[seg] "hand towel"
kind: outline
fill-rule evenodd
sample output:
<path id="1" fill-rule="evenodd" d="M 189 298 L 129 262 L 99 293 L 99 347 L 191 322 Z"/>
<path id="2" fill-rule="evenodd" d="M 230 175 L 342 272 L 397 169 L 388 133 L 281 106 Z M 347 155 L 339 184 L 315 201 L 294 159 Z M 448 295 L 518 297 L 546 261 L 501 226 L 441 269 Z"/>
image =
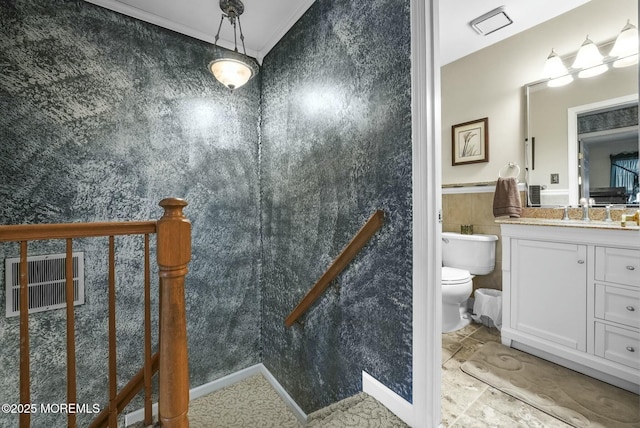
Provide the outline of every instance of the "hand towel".
<path id="1" fill-rule="evenodd" d="M 495 191 L 493 203 L 493 213 L 494 217 L 508 216 L 510 217 L 519 218 L 521 214 L 521 200 L 517 184 L 516 178 L 512 177 L 506 178 L 498 178 Z"/>

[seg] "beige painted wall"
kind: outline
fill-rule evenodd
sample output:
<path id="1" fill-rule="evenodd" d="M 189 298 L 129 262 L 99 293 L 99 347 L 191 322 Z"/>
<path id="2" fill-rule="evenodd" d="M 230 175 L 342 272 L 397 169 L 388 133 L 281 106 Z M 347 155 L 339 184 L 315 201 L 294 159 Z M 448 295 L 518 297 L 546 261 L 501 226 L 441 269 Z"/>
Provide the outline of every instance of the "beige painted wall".
<path id="1" fill-rule="evenodd" d="M 495 223 L 492 210 L 493 206 L 493 192 L 487 192 L 485 193 L 447 194 L 443 195 L 443 221 L 442 230 L 449 232 L 460 232 L 460 225 L 465 224 L 473 224 L 474 234 L 490 234 L 500 236 L 500 229 L 499 225 Z M 502 289 L 502 272 L 501 240 L 498 240 L 496 251 L 496 265 L 493 273 L 486 275 L 476 276 L 473 281 L 474 289 L 483 288 Z"/>
<path id="2" fill-rule="evenodd" d="M 638 14 L 637 0 L 594 0 L 567 13 L 442 67 L 442 184 L 448 184 L 496 181 L 499 169 L 511 160 L 524 167 L 525 109 L 524 85 L 541 79 L 543 65 L 552 47 L 561 56 L 575 53 L 587 35 L 596 43 L 601 43 L 615 38 L 629 18 L 637 26 Z M 484 117 L 489 117 L 489 162 L 451 167 L 451 126 Z"/>

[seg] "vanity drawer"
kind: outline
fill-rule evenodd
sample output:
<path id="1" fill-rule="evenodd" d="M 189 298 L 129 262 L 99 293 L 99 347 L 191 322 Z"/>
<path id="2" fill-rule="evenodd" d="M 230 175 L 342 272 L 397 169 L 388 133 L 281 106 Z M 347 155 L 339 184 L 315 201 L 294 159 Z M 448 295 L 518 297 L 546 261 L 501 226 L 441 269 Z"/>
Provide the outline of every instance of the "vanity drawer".
<path id="1" fill-rule="evenodd" d="M 640 286 L 640 250 L 636 250 L 606 247 L 595 247 L 595 278 L 596 280 L 635 286 Z"/>
<path id="2" fill-rule="evenodd" d="M 595 325 L 595 354 L 606 359 L 628 366 L 638 369 L 640 369 L 640 332 L 621 328 L 596 322 Z"/>
<path id="3" fill-rule="evenodd" d="M 640 291 L 633 290 L 600 284 L 595 284 L 595 316 L 601 319 L 626 325 L 633 327 L 640 327 Z"/>

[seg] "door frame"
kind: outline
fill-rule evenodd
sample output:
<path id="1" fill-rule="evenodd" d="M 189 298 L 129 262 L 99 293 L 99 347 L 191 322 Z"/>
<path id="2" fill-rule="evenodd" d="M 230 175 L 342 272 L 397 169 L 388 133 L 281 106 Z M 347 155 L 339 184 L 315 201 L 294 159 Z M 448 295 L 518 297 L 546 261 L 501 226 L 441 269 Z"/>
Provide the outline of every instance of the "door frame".
<path id="1" fill-rule="evenodd" d="M 441 276 L 441 210 L 442 206 L 441 175 L 441 114 L 438 0 L 411 0 L 412 141 L 413 255 L 413 354 L 412 393 L 414 428 L 433 428 L 441 425 L 441 313 L 442 308 L 440 280 Z"/>

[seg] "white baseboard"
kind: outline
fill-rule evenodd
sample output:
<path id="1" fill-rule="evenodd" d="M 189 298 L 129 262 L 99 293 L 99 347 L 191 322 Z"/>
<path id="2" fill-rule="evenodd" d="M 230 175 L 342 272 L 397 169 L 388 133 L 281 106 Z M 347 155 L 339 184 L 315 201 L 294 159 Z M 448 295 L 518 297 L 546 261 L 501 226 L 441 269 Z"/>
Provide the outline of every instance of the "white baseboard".
<path id="1" fill-rule="evenodd" d="M 295 401 L 279 383 L 276 379 L 270 372 L 263 364 L 259 364 L 262 373 L 267 380 L 285 402 L 286 404 L 302 424 L 306 424 L 307 420 L 307 415 L 299 406 Z"/>
<path id="2" fill-rule="evenodd" d="M 262 364 L 257 364 L 228 375 L 211 382 L 201 385 L 190 390 L 190 400 L 193 400 L 209 394 L 218 390 L 225 388 L 262 372 L 261 368 Z"/>
<path id="3" fill-rule="evenodd" d="M 190 401 L 229 386 L 257 374 L 262 374 L 302 424 L 307 423 L 307 415 L 293 399 L 264 365 L 260 363 L 211 382 L 201 385 L 190 390 Z M 362 376 L 363 392 L 367 393 L 376 399 L 407 424 L 413 426 L 414 413 L 412 404 L 408 402 L 367 373 L 363 371 Z M 125 427 L 144 420 L 144 409 L 139 409 L 125 415 Z M 154 417 L 158 415 L 158 404 L 154 403 L 152 409 Z"/>
<path id="4" fill-rule="evenodd" d="M 125 414 L 125 419 L 124 426 L 127 427 L 135 423 L 139 422 L 144 421 L 144 409 L 139 409 L 135 411 L 127 414 Z M 152 415 L 157 417 L 158 411 L 158 404 L 154 403 L 152 406 Z"/>
<path id="5" fill-rule="evenodd" d="M 367 373 L 363 370 L 362 375 L 362 388 L 364 392 L 372 396 L 386 407 L 393 413 L 410 426 L 414 426 L 414 412 L 413 405 Z"/>
<path id="6" fill-rule="evenodd" d="M 304 412 L 279 383 L 264 365 L 260 363 L 231 374 L 211 382 L 201 385 L 190 390 L 190 400 L 193 400 L 234 384 L 252 376 L 258 374 L 262 374 L 284 401 L 300 422 L 304 424 L 307 420 L 307 416 Z M 144 409 L 139 409 L 125 415 L 125 427 L 144 420 Z M 152 410 L 154 416 L 158 415 L 158 403 L 153 403 Z"/>

